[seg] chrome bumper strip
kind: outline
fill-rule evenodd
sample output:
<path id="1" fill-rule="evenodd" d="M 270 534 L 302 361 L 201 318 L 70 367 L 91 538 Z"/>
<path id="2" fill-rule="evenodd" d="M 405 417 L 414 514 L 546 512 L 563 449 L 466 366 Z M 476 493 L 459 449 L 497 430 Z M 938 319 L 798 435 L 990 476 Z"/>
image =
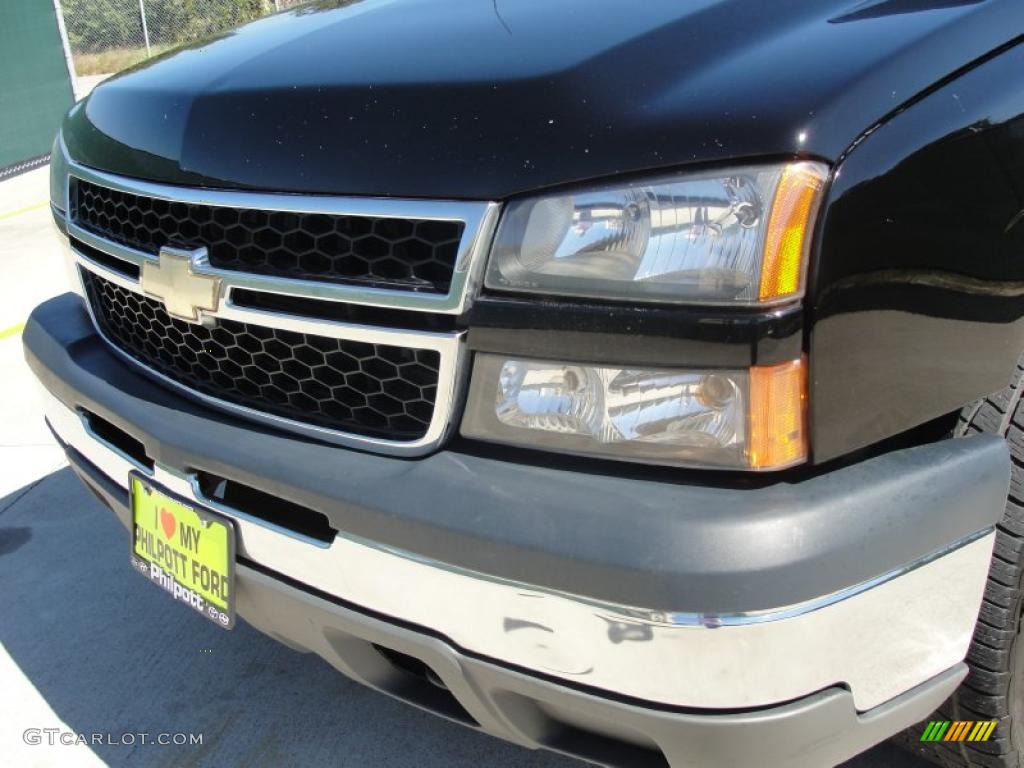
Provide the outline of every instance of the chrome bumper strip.
<path id="1" fill-rule="evenodd" d="M 671 612 L 608 604 L 460 569 L 341 534 L 328 547 L 218 504 L 218 510 L 237 519 L 238 554 L 273 571 L 357 605 L 440 633 L 463 650 L 528 670 L 653 703 L 707 709 L 760 707 L 796 699 L 837 684 L 849 686 L 858 710 L 868 710 L 943 672 L 964 659 L 982 598 L 995 534 L 991 529 L 956 544 L 945 551 L 848 590 L 797 605 L 769 607 L 756 613 L 719 616 Z M 45 391 L 47 418 L 56 433 L 121 486 L 135 465 L 88 433 L 80 416 Z M 153 480 L 200 505 L 211 503 L 198 494 L 192 478 L 157 465 Z"/>

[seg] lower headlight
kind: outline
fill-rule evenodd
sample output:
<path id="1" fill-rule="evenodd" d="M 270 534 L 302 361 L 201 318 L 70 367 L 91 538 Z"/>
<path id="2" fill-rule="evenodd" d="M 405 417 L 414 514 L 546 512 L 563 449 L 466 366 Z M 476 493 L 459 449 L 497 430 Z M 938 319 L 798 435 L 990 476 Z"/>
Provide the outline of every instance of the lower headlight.
<path id="1" fill-rule="evenodd" d="M 68 206 L 67 199 L 68 173 L 68 159 L 61 133 L 59 130 L 52 147 L 49 164 L 50 180 L 50 200 L 52 207 L 62 212 L 66 212 Z"/>
<path id="2" fill-rule="evenodd" d="M 461 430 L 466 437 L 577 454 L 672 465 L 744 469 L 780 469 L 803 461 L 807 454 L 804 414 L 805 373 L 801 360 L 774 366 L 728 371 L 695 371 L 659 368 L 620 368 L 570 363 L 506 358 L 489 354 L 476 355 L 470 394 Z"/>

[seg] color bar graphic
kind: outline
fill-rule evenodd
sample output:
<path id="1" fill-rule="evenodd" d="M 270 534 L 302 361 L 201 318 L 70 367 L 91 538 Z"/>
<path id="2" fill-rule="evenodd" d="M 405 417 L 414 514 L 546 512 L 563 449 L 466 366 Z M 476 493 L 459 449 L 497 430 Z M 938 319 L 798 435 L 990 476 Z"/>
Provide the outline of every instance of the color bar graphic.
<path id="1" fill-rule="evenodd" d="M 974 741 L 987 741 L 993 733 L 998 721 L 929 721 L 919 741 L 926 742 L 947 741 L 951 742 Z"/>

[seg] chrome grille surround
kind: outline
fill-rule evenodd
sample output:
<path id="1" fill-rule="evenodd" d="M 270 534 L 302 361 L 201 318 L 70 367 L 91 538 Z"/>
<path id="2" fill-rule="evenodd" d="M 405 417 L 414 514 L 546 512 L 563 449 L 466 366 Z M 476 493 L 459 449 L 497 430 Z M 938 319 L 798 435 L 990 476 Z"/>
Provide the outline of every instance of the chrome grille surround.
<path id="1" fill-rule="evenodd" d="M 393 455 L 412 456 L 429 453 L 445 440 L 458 420 L 455 410 L 460 401 L 467 374 L 464 331 L 442 332 L 391 328 L 334 321 L 240 306 L 233 301 L 234 290 L 256 291 L 285 296 L 413 312 L 458 315 L 467 310 L 478 287 L 483 264 L 496 225 L 500 205 L 488 202 L 433 201 L 315 196 L 188 188 L 136 180 L 97 171 L 69 162 L 69 176 L 124 192 L 178 202 L 259 210 L 463 222 L 464 228 L 449 289 L 445 294 L 396 290 L 248 273 L 202 265 L 202 274 L 220 279 L 219 307 L 208 315 L 215 323 L 221 319 L 287 331 L 417 350 L 430 350 L 439 353 L 438 382 L 433 415 L 425 434 L 416 440 L 397 440 L 359 435 L 328 427 L 310 424 L 244 406 L 192 389 L 140 362 L 105 335 L 89 302 L 85 303 L 100 336 L 121 358 L 153 378 L 191 398 L 254 421 L 337 444 Z M 63 192 L 76 291 L 86 297 L 82 269 L 126 289 L 144 296 L 139 280 L 101 263 L 75 246 L 75 240 L 138 269 L 157 260 L 157 253 L 148 253 L 98 236 L 75 223 L 67 183 Z"/>

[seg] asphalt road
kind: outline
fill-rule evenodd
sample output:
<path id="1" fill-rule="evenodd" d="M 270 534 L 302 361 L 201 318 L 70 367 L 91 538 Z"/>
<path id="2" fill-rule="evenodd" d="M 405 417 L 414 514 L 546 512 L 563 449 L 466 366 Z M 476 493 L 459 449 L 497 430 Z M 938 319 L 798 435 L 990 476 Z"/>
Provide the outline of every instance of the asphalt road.
<path id="1" fill-rule="evenodd" d="M 583 764 L 547 753 L 534 753 L 454 725 L 351 683 L 320 659 L 291 651 L 242 624 L 226 633 L 172 601 L 129 568 L 127 531 L 77 482 L 44 427 L 33 378 L 22 361 L 18 327 L 37 300 L 66 291 L 58 247 L 45 206 L 46 169 L 0 185 L 0 441 L 0 764 L 23 766 L 113 765 L 154 766 L 337 766 L 567 768 Z M 25 730 L 46 728 L 81 734 L 139 734 L 202 734 L 202 744 L 175 746 L 109 743 L 62 745 L 24 743 Z M 885 744 L 849 763 L 847 768 L 924 768 L 925 764 Z"/>

